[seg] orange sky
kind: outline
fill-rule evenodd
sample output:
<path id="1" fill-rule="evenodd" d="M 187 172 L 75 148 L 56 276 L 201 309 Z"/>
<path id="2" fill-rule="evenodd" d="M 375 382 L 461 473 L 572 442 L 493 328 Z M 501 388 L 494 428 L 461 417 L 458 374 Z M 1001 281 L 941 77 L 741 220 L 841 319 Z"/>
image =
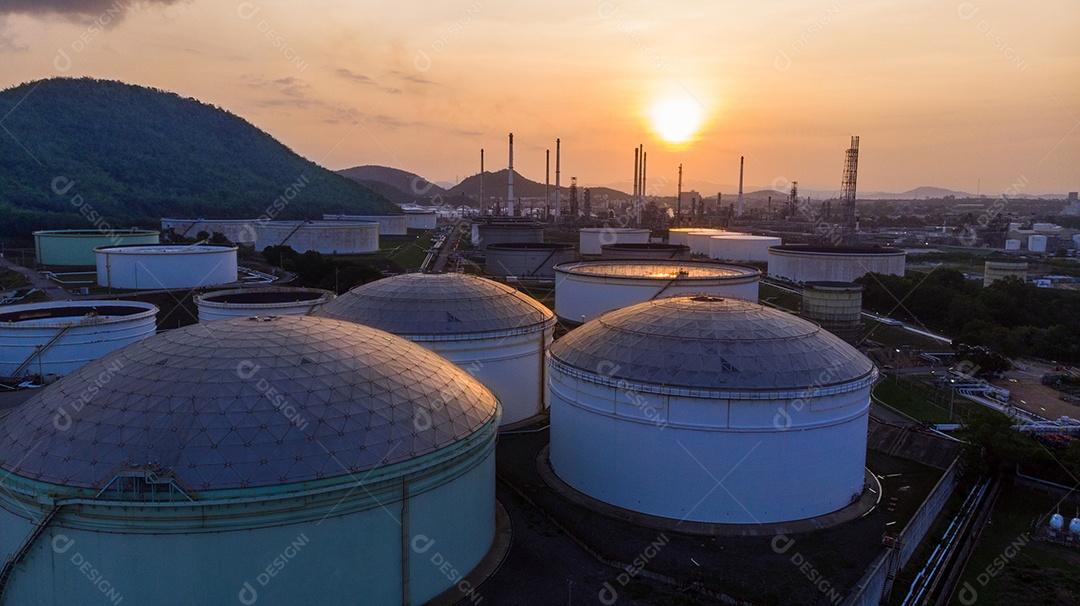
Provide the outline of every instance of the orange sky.
<path id="1" fill-rule="evenodd" d="M 332 169 L 372 163 L 399 167 L 435 180 L 454 181 L 479 170 L 479 148 L 485 147 L 488 171 L 506 167 L 506 133 L 515 133 L 515 169 L 531 179 L 544 181 L 544 153 L 561 137 L 564 182 L 573 174 L 583 185 L 630 185 L 634 146 L 643 142 L 649 152 L 649 182 L 673 194 L 678 164 L 683 162 L 687 188 L 729 187 L 738 181 L 738 155 L 745 155 L 748 189 L 796 180 L 806 189 L 838 190 L 849 136 L 861 135 L 859 191 L 901 191 L 925 184 L 973 192 L 996 194 L 1025 178 L 1023 193 L 1058 193 L 1080 189 L 1080 53 L 1076 28 L 1080 21 L 1080 4 L 1067 0 L 1036 3 L 923 1 L 856 3 L 850 0 L 750 2 L 517 2 L 486 0 L 410 3 L 376 0 L 254 1 L 15 0 L 0 19 L 0 86 L 43 78 L 88 75 L 172 90 L 230 110 L 268 132 L 299 153 Z M 666 98 L 691 99 L 705 117 L 692 142 L 672 146 L 659 139 L 648 118 L 652 104 Z M 49 5 L 61 13 L 41 13 Z"/>

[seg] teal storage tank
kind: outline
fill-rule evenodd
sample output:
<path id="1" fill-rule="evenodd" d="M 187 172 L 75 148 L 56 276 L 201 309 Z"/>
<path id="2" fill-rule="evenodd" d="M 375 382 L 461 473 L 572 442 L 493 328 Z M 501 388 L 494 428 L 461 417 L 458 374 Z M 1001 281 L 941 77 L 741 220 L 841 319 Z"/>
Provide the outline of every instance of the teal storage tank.
<path id="1" fill-rule="evenodd" d="M 129 230 L 41 230 L 33 232 L 35 243 L 36 258 L 38 265 L 66 267 L 86 267 L 95 266 L 96 260 L 94 249 L 98 247 L 143 244 L 158 244 L 160 240 L 160 231 L 131 229 Z"/>

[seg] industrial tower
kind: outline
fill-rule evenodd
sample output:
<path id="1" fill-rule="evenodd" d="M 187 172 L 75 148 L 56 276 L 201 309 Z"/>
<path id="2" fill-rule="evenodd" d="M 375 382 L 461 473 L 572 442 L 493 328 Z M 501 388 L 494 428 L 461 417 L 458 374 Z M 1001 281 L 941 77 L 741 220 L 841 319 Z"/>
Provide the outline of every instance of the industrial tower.
<path id="1" fill-rule="evenodd" d="M 840 200 L 842 212 L 842 223 L 841 227 L 842 243 L 846 245 L 854 244 L 856 228 L 855 209 L 859 141 L 859 136 L 852 136 L 850 148 L 846 152 L 845 166 L 843 176 Z"/>

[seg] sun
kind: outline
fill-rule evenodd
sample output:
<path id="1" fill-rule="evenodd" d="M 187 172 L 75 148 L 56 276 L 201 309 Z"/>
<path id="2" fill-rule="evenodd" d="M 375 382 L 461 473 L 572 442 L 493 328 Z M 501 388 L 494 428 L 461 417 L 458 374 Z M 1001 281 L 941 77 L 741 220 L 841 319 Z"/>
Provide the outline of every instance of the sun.
<path id="1" fill-rule="evenodd" d="M 668 98 L 660 100 L 652 105 L 649 114 L 652 128 L 658 136 L 666 142 L 675 145 L 685 143 L 691 140 L 701 127 L 705 118 L 705 109 L 695 99 L 685 98 Z"/>

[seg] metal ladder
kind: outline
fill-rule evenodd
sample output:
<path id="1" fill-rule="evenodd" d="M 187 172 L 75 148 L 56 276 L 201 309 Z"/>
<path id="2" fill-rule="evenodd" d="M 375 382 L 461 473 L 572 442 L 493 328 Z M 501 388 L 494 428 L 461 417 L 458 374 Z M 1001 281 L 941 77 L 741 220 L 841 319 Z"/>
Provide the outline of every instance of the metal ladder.
<path id="1" fill-rule="evenodd" d="M 55 517 L 61 507 L 54 505 L 46 512 L 44 517 L 39 522 L 34 522 L 35 527 L 22 543 L 13 555 L 5 563 L 3 568 L 0 572 L 0 599 L 2 597 L 7 585 L 16 565 L 23 559 L 51 521 Z"/>

